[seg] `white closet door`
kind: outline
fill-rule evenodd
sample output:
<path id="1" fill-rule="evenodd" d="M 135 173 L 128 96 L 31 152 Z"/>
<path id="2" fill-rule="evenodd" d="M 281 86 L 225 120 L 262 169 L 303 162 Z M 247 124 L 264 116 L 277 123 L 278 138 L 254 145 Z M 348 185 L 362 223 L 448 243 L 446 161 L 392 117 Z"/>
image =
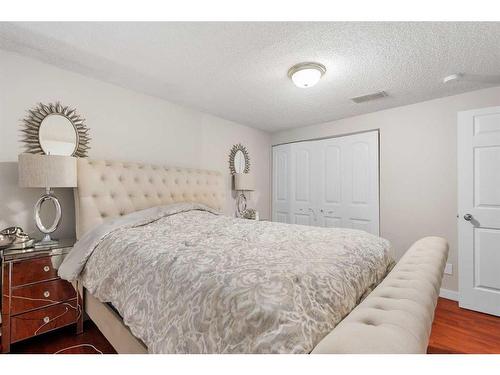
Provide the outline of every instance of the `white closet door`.
<path id="1" fill-rule="evenodd" d="M 317 211 L 315 211 L 316 205 L 317 187 L 315 183 L 315 179 L 317 175 L 317 157 L 313 142 L 300 142 L 291 144 L 291 163 L 292 167 L 290 171 L 290 200 L 291 222 L 295 224 L 308 225 L 317 225 Z"/>
<path id="2" fill-rule="evenodd" d="M 287 223 L 291 223 L 290 216 L 290 186 L 291 182 L 290 178 L 291 160 L 291 144 L 286 144 L 273 147 L 273 184 L 272 188 L 273 194 L 272 203 L 273 207 L 272 214 L 272 221 Z"/>
<path id="3" fill-rule="evenodd" d="M 379 217 L 378 130 L 359 134 L 314 141 L 299 142 L 287 145 L 275 146 L 273 150 L 273 220 L 280 221 L 280 212 L 287 212 L 290 223 L 331 227 L 344 227 L 364 230 L 379 235 Z M 288 211 L 284 210 L 286 206 L 285 200 L 279 200 L 279 186 L 286 180 L 288 184 Z M 283 163 L 279 163 L 285 156 L 288 161 L 286 174 L 283 171 Z"/>
<path id="4" fill-rule="evenodd" d="M 342 138 L 343 146 L 343 155 L 344 159 L 343 166 L 343 203 L 346 207 L 344 219 L 345 227 L 363 230 L 373 234 L 379 235 L 379 163 L 378 132 L 366 132 Z"/>
<path id="5" fill-rule="evenodd" d="M 359 134 L 334 138 L 318 141 L 317 149 L 320 156 L 319 161 L 319 172 L 317 176 L 318 194 L 318 210 L 320 214 L 319 225 L 326 227 L 343 227 L 363 230 L 374 234 L 379 235 L 379 216 L 378 131 L 373 131 Z"/>
<path id="6" fill-rule="evenodd" d="M 342 190 L 345 186 L 343 179 L 345 176 L 344 166 L 345 162 L 344 147 L 342 137 L 318 141 L 317 148 L 319 156 L 318 161 L 319 166 L 318 169 L 320 172 L 316 177 L 318 189 L 317 201 L 317 207 L 319 214 L 319 220 L 318 225 L 326 227 L 344 227 L 348 226 L 347 216 L 348 212 L 348 207 L 344 199 L 345 195 Z"/>

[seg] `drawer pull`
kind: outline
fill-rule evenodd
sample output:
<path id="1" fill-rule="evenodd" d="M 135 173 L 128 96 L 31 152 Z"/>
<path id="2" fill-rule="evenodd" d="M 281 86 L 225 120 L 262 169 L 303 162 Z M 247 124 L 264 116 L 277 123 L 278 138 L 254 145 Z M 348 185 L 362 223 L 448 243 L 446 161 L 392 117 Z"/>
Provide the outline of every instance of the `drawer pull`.
<path id="1" fill-rule="evenodd" d="M 45 291 L 43 294 L 44 297 L 46 298 L 50 297 L 50 292 L 49 291 Z"/>
<path id="2" fill-rule="evenodd" d="M 49 266 L 44 266 L 43 269 L 45 272 L 49 272 L 50 268 Z"/>
<path id="3" fill-rule="evenodd" d="M 50 322 L 50 318 L 47 316 L 43 318 L 43 322 L 46 324 Z"/>

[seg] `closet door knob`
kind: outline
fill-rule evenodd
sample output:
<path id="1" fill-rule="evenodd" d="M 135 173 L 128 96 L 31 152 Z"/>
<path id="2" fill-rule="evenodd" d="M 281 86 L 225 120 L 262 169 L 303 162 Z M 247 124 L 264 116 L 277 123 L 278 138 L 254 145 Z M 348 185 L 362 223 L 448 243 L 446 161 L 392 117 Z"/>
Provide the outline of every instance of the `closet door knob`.
<path id="1" fill-rule="evenodd" d="M 474 217 L 470 214 L 466 214 L 465 213 L 464 218 L 466 221 L 471 221 L 473 218 Z"/>

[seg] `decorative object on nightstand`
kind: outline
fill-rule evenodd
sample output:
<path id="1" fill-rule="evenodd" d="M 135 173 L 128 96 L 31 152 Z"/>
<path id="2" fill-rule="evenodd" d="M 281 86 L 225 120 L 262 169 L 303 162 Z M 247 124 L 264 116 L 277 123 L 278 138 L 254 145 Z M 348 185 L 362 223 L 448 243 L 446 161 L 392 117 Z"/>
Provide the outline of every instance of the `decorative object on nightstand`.
<path id="1" fill-rule="evenodd" d="M 8 227 L 0 232 L 0 249 L 8 248 L 11 249 L 23 249 L 32 247 L 35 241 L 35 240 L 31 238 L 24 232 L 22 228 L 18 227 Z"/>
<path id="2" fill-rule="evenodd" d="M 57 198 L 50 189 L 54 187 L 77 187 L 76 158 L 68 156 L 52 155 L 44 155 L 28 154 L 24 153 L 19 155 L 19 161 L 18 165 L 19 173 L 19 184 L 21 187 L 38 188 L 46 188 L 46 193 L 35 203 L 34 213 L 35 221 L 38 228 L 44 235 L 43 239 L 34 245 L 36 246 L 57 245 L 57 241 L 50 238 L 50 234 L 56 230 L 61 219 L 62 213 L 60 204 Z M 40 211 L 44 202 L 53 202 L 56 212 L 54 221 L 48 228 L 43 224 L 40 215 Z"/>
<path id="3" fill-rule="evenodd" d="M 242 212 L 242 218 L 259 221 L 259 212 L 252 208 L 249 208 Z"/>
<path id="4" fill-rule="evenodd" d="M 244 192 L 249 191 L 254 191 L 254 184 L 253 175 L 246 173 L 238 173 L 234 175 L 234 186 L 235 190 L 239 192 L 237 200 L 237 208 L 239 216 L 242 217 L 244 212 L 247 210 L 247 200 Z"/>
<path id="5" fill-rule="evenodd" d="M 57 275 L 58 268 L 61 263 L 74 244 L 75 240 L 61 240 L 56 247 L 52 246 L 18 250 L 5 249 L 1 252 L 2 262 L 2 296 L 1 303 L 2 325 L 2 352 L 9 352 L 11 344 L 75 323 L 77 333 L 83 332 L 83 311 L 81 287 L 78 283 L 73 284 L 61 279 Z"/>

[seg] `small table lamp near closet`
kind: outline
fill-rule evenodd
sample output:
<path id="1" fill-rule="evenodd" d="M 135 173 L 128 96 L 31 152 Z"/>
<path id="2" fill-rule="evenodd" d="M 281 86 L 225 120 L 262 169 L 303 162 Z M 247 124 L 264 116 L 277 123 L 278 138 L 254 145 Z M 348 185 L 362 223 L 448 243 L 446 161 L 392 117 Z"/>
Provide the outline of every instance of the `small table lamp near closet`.
<path id="1" fill-rule="evenodd" d="M 34 246 L 42 246 L 53 245 L 57 244 L 57 240 L 51 239 L 50 234 L 56 230 L 60 222 L 62 214 L 60 203 L 50 188 L 77 187 L 77 177 L 76 158 L 68 156 L 50 155 L 43 155 L 24 153 L 19 155 L 18 160 L 19 182 L 19 187 L 36 188 L 45 188 L 45 192 L 36 203 L 34 209 L 34 216 L 37 227 L 44 235 L 43 239 Z M 47 229 L 42 222 L 40 216 L 40 211 L 42 204 L 47 201 L 51 201 L 54 205 L 56 210 L 56 215 L 53 223 Z"/>
<path id="2" fill-rule="evenodd" d="M 254 179 L 252 174 L 248 173 L 235 173 L 234 176 L 234 184 L 235 190 L 240 192 L 237 199 L 237 209 L 240 217 L 247 208 L 247 200 L 244 194 L 245 191 L 251 191 L 255 190 L 254 183 Z"/>

